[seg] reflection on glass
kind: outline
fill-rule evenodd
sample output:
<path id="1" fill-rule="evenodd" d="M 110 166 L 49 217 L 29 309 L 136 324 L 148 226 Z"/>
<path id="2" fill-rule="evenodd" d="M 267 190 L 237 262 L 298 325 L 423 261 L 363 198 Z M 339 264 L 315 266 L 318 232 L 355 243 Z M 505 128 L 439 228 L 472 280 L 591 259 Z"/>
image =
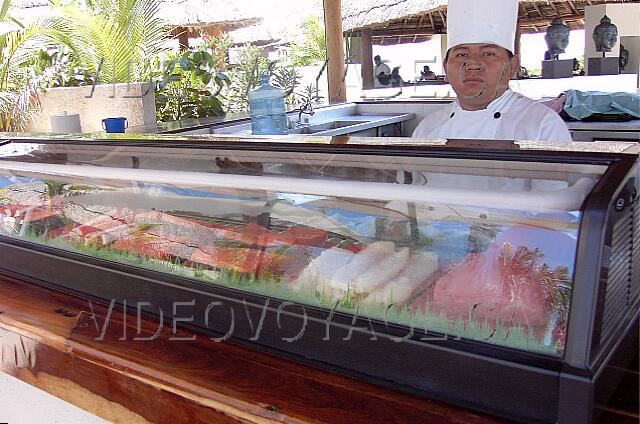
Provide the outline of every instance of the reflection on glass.
<path id="1" fill-rule="evenodd" d="M 441 169 L 461 164 L 439 159 L 439 163 L 387 164 L 385 169 L 377 169 L 375 161 L 348 166 L 334 158 L 322 165 L 291 154 L 287 160 L 266 159 L 262 162 L 217 161 L 218 169 L 210 172 L 167 171 L 166 180 L 192 178 L 193 184 L 150 183 L 150 179 L 162 177 L 164 170 L 119 168 L 113 164 L 126 159 L 126 155 L 107 155 L 112 165 L 100 167 L 66 164 L 36 164 L 2 161 L 0 180 L 0 234 L 113 261 L 195 279 L 205 283 L 227 286 L 288 300 L 366 316 L 392 324 L 408 325 L 440 335 L 467 339 L 549 354 L 561 354 L 565 341 L 581 204 L 595 181 L 595 174 L 567 171 L 564 164 L 552 172 L 529 172 L 530 178 L 509 177 L 525 170 L 493 170 L 469 166 L 469 175 L 447 175 Z M 412 184 L 397 184 L 400 166 L 412 168 Z M 542 164 L 526 164 L 531 170 Z"/>

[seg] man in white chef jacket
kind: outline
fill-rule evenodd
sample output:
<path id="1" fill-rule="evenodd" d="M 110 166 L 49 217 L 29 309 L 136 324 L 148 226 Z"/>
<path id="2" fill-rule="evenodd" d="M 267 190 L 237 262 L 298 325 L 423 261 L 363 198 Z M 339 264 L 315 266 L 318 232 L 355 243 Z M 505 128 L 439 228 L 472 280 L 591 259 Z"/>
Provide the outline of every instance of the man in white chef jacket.
<path id="1" fill-rule="evenodd" d="M 509 140 L 571 141 L 571 136 L 565 123 L 553 110 L 510 89 L 509 82 L 519 68 L 519 59 L 513 54 L 514 48 L 518 9 L 518 0 L 449 0 L 447 18 L 448 50 L 444 63 L 446 78 L 457 95 L 457 100 L 424 118 L 413 133 L 414 138 L 496 139 Z"/>

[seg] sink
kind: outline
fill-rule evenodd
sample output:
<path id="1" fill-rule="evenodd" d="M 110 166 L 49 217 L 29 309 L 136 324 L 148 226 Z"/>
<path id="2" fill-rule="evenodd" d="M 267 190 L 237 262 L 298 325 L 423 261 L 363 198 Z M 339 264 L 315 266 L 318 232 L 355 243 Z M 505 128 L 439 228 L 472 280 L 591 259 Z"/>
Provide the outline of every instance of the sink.
<path id="1" fill-rule="evenodd" d="M 298 128 L 288 129 L 289 135 L 306 135 L 329 136 L 342 135 L 355 133 L 388 124 L 390 116 L 394 117 L 398 116 L 403 119 L 392 122 L 405 121 L 409 119 L 413 119 L 414 116 L 409 114 L 395 115 L 373 115 L 351 114 L 337 116 L 332 120 L 328 115 L 325 119 L 325 122 L 313 123 Z M 233 134 L 237 136 L 251 135 L 251 123 L 246 122 L 244 123 L 220 127 L 215 127 L 210 129 L 212 134 Z"/>
<path id="2" fill-rule="evenodd" d="M 312 125 L 310 128 L 316 131 L 323 131 L 341 128 L 359 124 L 361 124 L 368 121 L 357 121 L 340 120 L 336 121 L 333 121 L 316 125 Z"/>
<path id="3" fill-rule="evenodd" d="M 312 125 L 304 127 L 296 128 L 289 130 L 289 134 L 316 134 L 324 132 L 347 127 L 368 122 L 369 121 L 358 121 L 339 120 L 318 124 Z"/>

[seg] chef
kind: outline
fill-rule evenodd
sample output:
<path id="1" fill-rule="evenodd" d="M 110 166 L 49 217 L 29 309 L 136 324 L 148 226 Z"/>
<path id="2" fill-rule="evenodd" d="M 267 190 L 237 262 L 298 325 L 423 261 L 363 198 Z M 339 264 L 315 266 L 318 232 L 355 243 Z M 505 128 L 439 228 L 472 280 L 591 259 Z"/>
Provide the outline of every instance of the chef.
<path id="1" fill-rule="evenodd" d="M 518 0 L 449 0 L 447 17 L 448 49 L 444 62 L 446 78 L 457 95 L 457 100 L 424 118 L 413 133 L 413 137 L 426 138 L 489 139 L 522 140 L 571 141 L 571 136 L 565 123 L 553 110 L 510 89 L 509 82 L 519 68 L 519 59 L 513 54 L 518 10 Z"/>

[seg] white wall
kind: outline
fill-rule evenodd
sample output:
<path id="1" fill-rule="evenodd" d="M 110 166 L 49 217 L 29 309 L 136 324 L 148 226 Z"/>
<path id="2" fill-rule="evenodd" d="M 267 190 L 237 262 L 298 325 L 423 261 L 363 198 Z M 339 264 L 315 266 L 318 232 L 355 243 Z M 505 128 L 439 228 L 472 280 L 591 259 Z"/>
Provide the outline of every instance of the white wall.
<path id="1" fill-rule="evenodd" d="M 619 36 L 640 36 L 640 4 L 636 3 L 627 3 L 625 4 L 605 4 L 593 6 L 587 6 L 585 9 L 585 66 L 588 74 L 588 58 L 602 57 L 602 53 L 596 51 L 596 47 L 593 38 L 593 32 L 596 26 L 600 24 L 600 20 L 606 14 L 618 28 Z M 618 43 L 611 52 L 605 53 L 606 57 L 618 57 L 620 49 L 620 39 L 618 39 Z M 636 68 L 630 73 L 639 73 L 640 69 Z M 640 55 L 640 52 L 635 53 Z"/>
<path id="2" fill-rule="evenodd" d="M 640 92 L 638 88 L 638 74 L 623 74 L 621 75 L 588 76 L 554 79 L 540 79 L 512 80 L 509 85 L 513 90 L 534 99 L 557 96 L 561 93 L 570 89 L 585 91 L 628 92 L 633 93 Z M 400 95 L 394 97 L 390 100 L 409 99 L 426 99 L 455 97 L 455 93 L 449 84 L 443 85 L 425 85 L 405 87 Z M 368 99 L 376 99 L 380 100 L 399 94 L 399 88 L 386 88 L 384 89 L 366 90 L 365 94 Z M 361 101 L 361 89 L 358 94 L 349 97 L 349 101 Z M 348 92 L 350 96 L 357 89 L 348 87 Z"/>
<path id="3" fill-rule="evenodd" d="M 51 132 L 51 115 L 62 115 L 65 111 L 69 114 L 79 114 L 82 132 L 102 132 L 102 119 L 110 117 L 126 117 L 130 127 L 156 124 L 155 98 L 153 89 L 148 90 L 148 83 L 119 83 L 113 84 L 97 85 L 92 95 L 93 86 L 53 88 L 40 95 L 41 107 L 32 124 L 26 130 L 30 132 Z"/>

